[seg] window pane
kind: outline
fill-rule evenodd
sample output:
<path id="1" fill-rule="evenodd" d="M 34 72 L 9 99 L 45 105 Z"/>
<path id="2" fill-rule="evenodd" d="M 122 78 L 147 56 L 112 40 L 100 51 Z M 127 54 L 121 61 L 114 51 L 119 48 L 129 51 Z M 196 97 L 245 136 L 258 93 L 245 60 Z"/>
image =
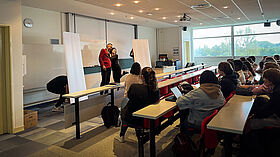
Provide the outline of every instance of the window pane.
<path id="1" fill-rule="evenodd" d="M 276 25 L 276 24 L 274 21 L 272 24 L 271 22 L 271 27 L 264 27 L 264 24 L 263 23 L 250 25 L 235 26 L 234 29 L 235 35 L 253 34 L 265 33 L 280 32 L 280 27 Z"/>
<path id="2" fill-rule="evenodd" d="M 194 39 L 194 55 L 195 57 L 218 56 L 231 56 L 231 44 L 230 37 L 226 37 L 222 38 L 217 38 L 199 39 Z"/>
<path id="3" fill-rule="evenodd" d="M 279 54 L 280 52 L 280 34 L 272 34 L 268 35 L 257 35 L 245 36 L 235 37 L 235 55 L 238 56 L 248 56 L 252 55 L 257 56 L 271 56 L 275 54 Z"/>
<path id="4" fill-rule="evenodd" d="M 218 27 L 220 28 L 215 28 L 199 29 L 193 30 L 193 37 L 195 38 L 210 37 L 226 36 L 230 36 L 231 34 L 231 27 Z"/>

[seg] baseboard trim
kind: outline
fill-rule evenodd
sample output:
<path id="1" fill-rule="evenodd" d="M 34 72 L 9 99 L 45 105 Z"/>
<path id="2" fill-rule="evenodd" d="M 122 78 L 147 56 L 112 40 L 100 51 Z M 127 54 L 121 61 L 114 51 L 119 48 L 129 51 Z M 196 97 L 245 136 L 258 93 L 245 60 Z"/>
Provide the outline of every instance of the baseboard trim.
<path id="1" fill-rule="evenodd" d="M 13 129 L 13 133 L 17 133 L 23 131 L 24 131 L 24 126 L 21 126 Z"/>

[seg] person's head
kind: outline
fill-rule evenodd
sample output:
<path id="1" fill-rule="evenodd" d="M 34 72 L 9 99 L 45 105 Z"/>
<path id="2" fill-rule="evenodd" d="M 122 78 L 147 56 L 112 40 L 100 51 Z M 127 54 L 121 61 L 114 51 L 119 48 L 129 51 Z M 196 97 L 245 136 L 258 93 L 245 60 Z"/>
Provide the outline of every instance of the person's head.
<path id="1" fill-rule="evenodd" d="M 277 63 L 275 59 L 272 57 L 266 57 L 265 60 L 265 62 L 272 62 Z"/>
<path id="2" fill-rule="evenodd" d="M 141 69 L 141 67 L 139 63 L 137 62 L 135 62 L 132 66 L 130 72 L 132 74 L 136 75 L 140 75 Z"/>
<path id="3" fill-rule="evenodd" d="M 228 75 L 232 75 L 233 73 L 233 69 L 230 63 L 226 62 L 223 62 L 219 63 L 218 67 L 218 71 L 220 75 L 224 76 Z"/>
<path id="4" fill-rule="evenodd" d="M 117 53 L 116 48 L 112 47 L 114 48 L 111 48 L 110 52 L 113 56 L 116 55 L 116 51 Z"/>
<path id="5" fill-rule="evenodd" d="M 239 71 L 242 70 L 243 64 L 240 60 L 234 60 L 234 64 L 235 68 L 234 67 L 235 71 Z"/>
<path id="6" fill-rule="evenodd" d="M 274 85 L 276 85 L 280 83 L 280 71 L 279 69 L 271 68 L 266 70 L 265 70 L 263 74 L 263 78 L 265 83 L 269 84 L 270 83 Z"/>
<path id="7" fill-rule="evenodd" d="M 226 60 L 228 61 L 226 62 L 233 62 L 235 60 L 231 58 L 230 58 Z"/>
<path id="8" fill-rule="evenodd" d="M 252 64 L 255 62 L 250 58 L 248 56 L 247 61 Z"/>
<path id="9" fill-rule="evenodd" d="M 276 61 L 280 60 L 280 59 L 279 55 L 274 55 L 273 57 Z"/>
<path id="10" fill-rule="evenodd" d="M 280 68 L 278 64 L 272 62 L 268 62 L 264 64 L 264 68 L 263 69 L 264 71 L 270 68 L 275 68 L 280 70 Z"/>
<path id="11" fill-rule="evenodd" d="M 243 62 L 246 61 L 245 57 L 241 57 L 240 60 L 241 61 Z"/>
<path id="12" fill-rule="evenodd" d="M 262 60 L 265 60 L 267 57 L 268 56 L 263 56 Z"/>
<path id="13" fill-rule="evenodd" d="M 108 43 L 106 47 L 109 52 L 112 48 L 112 43 Z"/>
<path id="14" fill-rule="evenodd" d="M 254 63 L 256 60 L 255 56 L 249 56 L 248 58 L 252 59 Z"/>
<path id="15" fill-rule="evenodd" d="M 209 70 L 207 70 L 203 72 L 200 76 L 200 84 L 209 83 L 219 84 L 218 83 L 218 79 L 215 74 L 215 73 Z"/>
<path id="16" fill-rule="evenodd" d="M 144 79 L 145 84 L 147 84 L 149 88 L 149 90 L 154 91 L 158 90 L 157 89 L 157 80 L 155 74 L 155 73 L 152 68 L 148 67 L 145 67 L 143 68 L 141 73 Z"/>
<path id="17" fill-rule="evenodd" d="M 243 62 L 243 64 L 247 66 L 248 70 L 252 73 L 253 76 L 255 76 L 255 73 L 252 67 L 251 63 L 250 63 L 247 61 Z"/>

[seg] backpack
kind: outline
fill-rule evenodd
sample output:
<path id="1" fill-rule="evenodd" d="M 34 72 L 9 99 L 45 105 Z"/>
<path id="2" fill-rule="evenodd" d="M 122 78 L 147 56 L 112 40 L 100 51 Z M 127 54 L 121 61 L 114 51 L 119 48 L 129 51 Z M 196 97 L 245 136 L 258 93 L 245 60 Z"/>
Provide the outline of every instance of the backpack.
<path id="1" fill-rule="evenodd" d="M 179 91 L 180 90 L 182 94 L 186 94 L 190 91 L 194 89 L 191 84 L 187 83 L 189 82 L 183 81 L 185 82 L 181 82 L 178 86 Z"/>
<path id="2" fill-rule="evenodd" d="M 107 106 L 104 107 L 101 112 L 101 115 L 104 122 L 104 124 L 108 129 L 111 126 L 118 126 L 118 120 L 120 111 L 119 110 L 117 106 L 110 106 L 108 105 L 112 103 L 108 103 Z"/>
<path id="3" fill-rule="evenodd" d="M 187 136 L 186 134 L 181 132 L 182 133 L 177 134 L 174 139 L 174 143 L 172 147 L 172 150 L 175 157 L 194 157 L 199 156 L 199 152 L 196 145 L 195 144 L 192 140 L 191 137 Z"/>

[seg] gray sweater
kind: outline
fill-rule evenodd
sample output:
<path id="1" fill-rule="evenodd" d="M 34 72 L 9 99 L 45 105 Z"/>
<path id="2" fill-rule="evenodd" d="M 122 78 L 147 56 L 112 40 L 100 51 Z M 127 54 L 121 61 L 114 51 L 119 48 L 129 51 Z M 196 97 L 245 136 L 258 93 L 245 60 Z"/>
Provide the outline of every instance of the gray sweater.
<path id="1" fill-rule="evenodd" d="M 200 88 L 196 89 L 195 89 L 184 95 L 178 98 L 176 102 L 180 110 L 188 109 L 189 108 L 190 109 L 188 118 L 188 122 L 196 125 L 201 126 L 203 119 L 212 114 L 214 110 L 223 105 L 225 101 L 219 85 L 210 83 L 205 83 L 200 86 Z"/>

